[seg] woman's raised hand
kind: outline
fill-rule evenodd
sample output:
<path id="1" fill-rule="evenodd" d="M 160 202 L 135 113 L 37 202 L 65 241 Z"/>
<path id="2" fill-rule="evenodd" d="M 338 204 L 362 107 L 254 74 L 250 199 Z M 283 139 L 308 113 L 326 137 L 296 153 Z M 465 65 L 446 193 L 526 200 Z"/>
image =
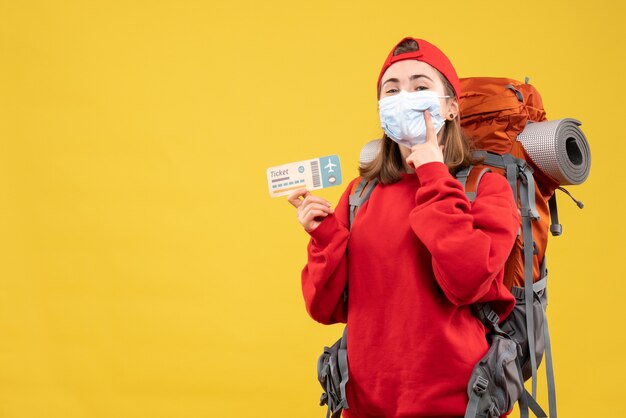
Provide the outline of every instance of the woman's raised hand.
<path id="1" fill-rule="evenodd" d="M 427 163 L 436 161 L 444 163 L 443 152 L 443 145 L 439 145 L 438 138 L 434 128 L 430 112 L 425 111 L 424 116 L 427 134 L 425 143 L 414 145 L 411 149 L 411 154 L 407 157 L 405 161 L 411 168 L 416 169 L 420 166 Z"/>
<path id="2" fill-rule="evenodd" d="M 321 198 L 314 196 L 308 191 L 303 188 L 301 189 L 297 189 L 288 196 L 288 200 L 297 210 L 298 221 L 303 225 L 305 231 L 310 232 L 316 229 L 327 215 L 334 213 L 334 209 L 331 207 L 331 203 Z"/>

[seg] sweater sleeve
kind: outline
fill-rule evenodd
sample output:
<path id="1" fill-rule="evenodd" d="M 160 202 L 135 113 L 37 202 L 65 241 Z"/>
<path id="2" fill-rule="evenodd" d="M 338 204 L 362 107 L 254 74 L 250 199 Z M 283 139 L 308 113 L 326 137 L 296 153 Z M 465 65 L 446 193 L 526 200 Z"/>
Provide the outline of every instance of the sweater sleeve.
<path id="1" fill-rule="evenodd" d="M 413 230 L 431 253 L 434 276 L 447 298 L 456 305 L 472 304 L 484 298 L 490 290 L 501 286 L 494 286 L 496 280 L 502 280 L 502 271 L 515 241 L 519 225 L 518 211 L 509 185 L 502 175 L 495 173 L 486 173 L 479 184 L 475 201 L 470 203 L 460 182 L 453 177 L 443 163 L 433 162 L 421 166 L 416 170 L 421 186 L 415 194 L 416 206 L 410 214 L 410 223 Z"/>
<path id="2" fill-rule="evenodd" d="M 335 208 L 334 213 L 327 216 L 316 229 L 309 233 L 311 237 L 307 249 L 308 261 L 302 272 L 301 280 L 303 294 L 307 311 L 314 320 L 324 324 L 330 324 L 347 321 L 347 304 L 344 300 L 343 293 L 347 284 L 347 259 L 346 254 L 349 237 L 349 208 L 348 202 L 350 191 L 355 180 L 353 180 L 344 192 Z"/>

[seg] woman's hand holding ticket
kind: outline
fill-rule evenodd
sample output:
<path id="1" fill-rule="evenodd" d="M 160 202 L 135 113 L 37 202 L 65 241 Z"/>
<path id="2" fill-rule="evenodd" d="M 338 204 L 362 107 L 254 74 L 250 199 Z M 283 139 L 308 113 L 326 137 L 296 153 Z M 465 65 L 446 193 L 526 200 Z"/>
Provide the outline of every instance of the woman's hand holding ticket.
<path id="1" fill-rule="evenodd" d="M 288 200 L 297 210 L 298 221 L 299 221 L 307 232 L 311 232 L 317 228 L 326 216 L 335 212 L 331 207 L 331 203 L 321 198 L 314 196 L 304 188 L 301 189 L 297 189 L 288 196 Z"/>

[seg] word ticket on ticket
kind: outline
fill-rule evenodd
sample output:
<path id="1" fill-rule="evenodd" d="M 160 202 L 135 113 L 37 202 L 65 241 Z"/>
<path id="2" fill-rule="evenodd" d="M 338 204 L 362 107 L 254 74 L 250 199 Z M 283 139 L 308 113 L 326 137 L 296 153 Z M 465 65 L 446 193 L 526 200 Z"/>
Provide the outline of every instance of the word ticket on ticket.
<path id="1" fill-rule="evenodd" d="M 267 176 L 269 191 L 271 197 L 277 197 L 290 194 L 294 190 L 300 188 L 305 188 L 309 191 L 338 185 L 342 183 L 341 169 L 338 155 L 332 155 L 319 158 L 285 164 L 280 166 L 272 167 L 267 169 Z"/>

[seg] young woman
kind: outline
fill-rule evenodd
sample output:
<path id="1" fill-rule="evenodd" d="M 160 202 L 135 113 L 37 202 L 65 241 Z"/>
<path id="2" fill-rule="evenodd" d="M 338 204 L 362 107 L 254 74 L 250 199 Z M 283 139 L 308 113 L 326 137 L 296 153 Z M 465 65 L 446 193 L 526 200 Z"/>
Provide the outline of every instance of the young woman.
<path id="1" fill-rule="evenodd" d="M 312 318 L 324 324 L 348 322 L 348 359 L 350 376 L 347 386 L 348 409 L 343 412 L 345 417 L 463 417 L 468 399 L 467 386 L 472 369 L 488 349 L 484 327 L 471 311 L 471 304 L 489 301 L 503 319 L 514 307 L 514 299 L 503 283 L 504 265 L 516 238 L 518 227 L 517 207 L 506 179 L 497 173 L 486 173 L 480 183 L 475 201 L 471 204 L 453 173 L 473 162 L 468 144 L 461 131 L 459 120 L 459 79 L 449 60 L 438 48 L 421 39 L 405 38 L 394 47 L 384 63 L 377 83 L 381 124 L 385 132 L 377 158 L 359 170 L 362 177 L 379 180 L 368 201 L 360 207 L 350 231 L 348 199 L 356 179 L 349 184 L 336 207 L 303 189 L 290 194 L 289 200 L 297 209 L 298 219 L 311 238 L 308 248 L 308 261 L 302 273 L 302 287 L 307 310 Z M 342 297 L 347 285 L 348 301 Z"/>

